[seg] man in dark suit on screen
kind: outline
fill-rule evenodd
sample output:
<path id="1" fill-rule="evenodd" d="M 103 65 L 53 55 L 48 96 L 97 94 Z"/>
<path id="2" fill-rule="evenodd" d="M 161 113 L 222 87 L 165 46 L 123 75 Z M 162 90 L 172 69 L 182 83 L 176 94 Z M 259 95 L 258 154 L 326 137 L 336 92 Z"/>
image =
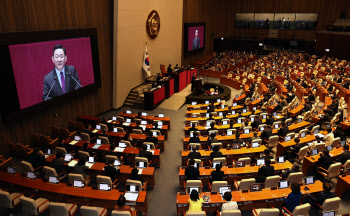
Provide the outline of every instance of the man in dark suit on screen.
<path id="1" fill-rule="evenodd" d="M 192 47 L 192 51 L 193 50 L 200 48 L 200 40 L 198 36 L 198 29 L 196 29 L 195 32 L 195 37 L 193 41 Z"/>
<path id="2" fill-rule="evenodd" d="M 44 78 L 43 94 L 42 101 L 45 101 L 57 96 L 64 94 L 82 87 L 75 68 L 74 66 L 66 65 L 65 64 L 67 60 L 66 51 L 63 46 L 59 44 L 53 48 L 53 53 L 52 60 L 55 66 L 55 68 L 47 74 Z"/>

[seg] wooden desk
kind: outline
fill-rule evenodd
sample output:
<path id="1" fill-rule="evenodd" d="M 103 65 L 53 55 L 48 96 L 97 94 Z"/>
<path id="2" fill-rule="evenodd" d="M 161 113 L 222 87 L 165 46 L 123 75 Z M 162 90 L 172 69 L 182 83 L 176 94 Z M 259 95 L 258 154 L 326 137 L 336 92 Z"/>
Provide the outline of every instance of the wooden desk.
<path id="1" fill-rule="evenodd" d="M 220 78 L 220 84 L 223 84 L 231 87 L 237 90 L 240 90 L 241 82 L 239 81 L 234 80 L 236 79 L 229 78 L 223 75 Z"/>
<path id="2" fill-rule="evenodd" d="M 232 143 L 232 140 L 236 139 L 236 135 L 234 134 L 235 135 L 227 136 L 217 135 L 215 138 L 220 142 L 222 143 L 224 148 L 226 148 L 228 143 Z M 207 136 L 199 136 L 200 142 L 202 144 L 202 148 L 206 148 L 207 147 L 209 143 L 207 143 L 209 137 Z M 188 149 L 189 147 L 189 143 L 190 137 L 184 137 L 183 140 L 183 149 Z M 206 144 L 206 146 L 203 146 L 203 144 Z"/>
<path id="3" fill-rule="evenodd" d="M 123 152 L 115 152 L 114 149 L 111 149 L 109 144 L 103 144 L 96 149 L 93 147 L 97 144 L 92 143 L 88 143 L 88 148 L 92 150 L 103 151 L 107 154 L 109 153 L 114 154 L 120 155 L 124 155 L 124 156 L 128 154 L 128 161 L 134 162 L 135 156 L 139 154 L 140 149 L 133 147 L 128 147 L 123 150 Z M 160 167 L 161 163 L 160 162 L 160 156 L 159 158 L 160 153 L 160 149 L 154 149 L 154 153 L 152 156 L 152 165 L 157 166 L 155 167 Z M 70 144 L 72 140 L 68 138 L 69 139 L 64 140 L 64 144 L 67 145 L 74 146 L 72 147 L 77 148 L 80 150 L 80 149 L 86 141 L 78 141 L 78 142 L 74 144 Z"/>
<path id="4" fill-rule="evenodd" d="M 244 147 L 240 149 L 233 149 L 229 150 L 225 149 L 220 149 L 220 150 L 226 159 L 226 163 L 230 165 L 232 164 L 234 160 L 237 160 L 242 157 L 252 157 L 250 158 L 260 157 L 260 155 L 266 148 L 266 146 L 262 145 L 261 146 L 254 148 L 248 148 Z M 213 151 L 199 150 L 198 151 L 201 155 L 201 156 L 204 166 L 209 166 L 210 154 Z M 187 166 L 188 158 L 189 160 L 188 155 L 190 151 L 184 150 L 182 150 L 182 155 L 181 153 L 182 159 L 182 166 Z"/>
<path id="5" fill-rule="evenodd" d="M 290 116 L 293 117 L 294 117 L 300 114 L 300 113 L 304 108 L 305 107 L 303 103 L 301 105 L 300 103 L 297 107 L 290 111 Z"/>
<path id="6" fill-rule="evenodd" d="M 19 174 L 14 175 L 1 171 L 0 172 L 0 180 L 3 188 L 8 188 L 13 190 L 31 194 L 48 199 L 52 202 L 56 202 L 75 203 L 78 205 L 87 205 L 99 207 L 107 207 L 113 210 L 120 195 L 124 193 L 114 189 L 110 191 L 103 191 L 92 189 L 92 187 L 78 188 L 71 186 L 67 186 L 65 183 L 53 184 L 45 182 L 40 179 L 33 180 L 23 177 Z M 142 212 L 146 216 L 148 208 L 147 205 L 146 191 L 141 191 L 136 202 L 131 205 L 133 207 Z"/>
<path id="7" fill-rule="evenodd" d="M 233 184 L 234 180 L 239 181 L 243 179 L 250 178 L 255 178 L 257 175 L 260 166 L 247 166 L 238 168 L 232 167 L 234 168 L 230 168 L 226 166 L 225 166 L 221 168 L 221 171 L 224 171 L 226 177 L 229 184 Z M 211 169 L 205 169 L 204 167 L 200 167 L 199 170 L 200 174 L 200 178 L 202 181 L 203 185 L 207 186 L 211 176 L 211 172 L 215 170 L 216 169 L 209 168 Z M 284 170 L 288 169 L 292 167 L 292 165 L 288 160 L 284 163 L 274 164 L 270 164 L 275 167 L 275 175 L 279 174 Z M 180 168 L 179 173 L 179 177 L 180 186 L 181 188 L 184 184 L 185 180 L 185 170 L 184 168 Z"/>
<path id="8" fill-rule="evenodd" d="M 90 126 L 95 127 L 98 123 L 99 125 L 100 121 L 99 117 L 88 116 L 84 115 L 80 115 L 77 119 L 77 120 L 82 122 L 85 125 L 92 125 Z"/>
<path id="9" fill-rule="evenodd" d="M 144 109 L 147 110 L 152 110 L 159 106 L 165 99 L 166 94 L 165 93 L 165 86 L 160 87 L 162 88 L 158 88 L 150 91 L 144 92 Z"/>
<path id="10" fill-rule="evenodd" d="M 285 189 L 280 189 L 274 190 L 266 189 L 262 189 L 262 191 L 257 192 L 253 192 L 243 193 L 240 191 L 232 191 L 232 201 L 235 201 L 241 203 L 240 210 L 250 210 L 254 207 L 255 208 L 268 208 L 280 206 L 284 203 L 283 194 L 288 195 L 291 191 L 290 187 Z M 210 196 L 209 202 L 203 204 L 202 210 L 208 212 L 213 212 L 225 202 L 222 198 L 221 194 L 217 194 L 213 195 L 208 192 L 203 192 L 200 196 L 206 195 Z M 183 212 L 188 210 L 188 200 L 191 195 L 182 195 L 178 192 L 176 205 L 177 207 L 177 216 L 181 216 Z M 323 191 L 323 185 L 321 181 L 316 181 L 315 184 L 309 185 L 310 193 L 315 193 Z M 301 187 L 302 194 L 305 194 L 303 187 Z"/>
<path id="11" fill-rule="evenodd" d="M 117 143 L 123 139 L 126 133 L 124 132 L 117 132 L 107 131 L 106 134 L 111 137 L 114 138 L 115 142 Z M 158 142 L 157 143 L 161 152 L 164 152 L 165 148 L 165 140 L 164 142 L 165 136 L 162 135 L 157 137 L 158 138 Z M 131 137 L 133 139 L 140 140 L 142 144 L 143 143 L 147 137 L 145 134 L 132 134 L 132 133 L 128 136 Z M 95 130 L 91 129 L 90 132 L 90 136 L 93 137 L 97 137 L 102 134 L 102 130 L 98 130 L 98 131 L 94 133 L 93 131 Z M 164 129 L 164 126 L 163 127 Z"/>
<path id="12" fill-rule="evenodd" d="M 168 128 L 170 132 L 170 117 L 163 117 L 165 118 L 154 116 L 141 116 L 142 119 L 150 121 L 158 120 L 163 122 L 164 125 L 168 125 Z M 122 112 L 119 115 L 119 116 L 131 118 L 132 119 L 137 118 L 138 115 L 136 114 L 129 114 Z"/>
<path id="13" fill-rule="evenodd" d="M 302 167 L 302 171 L 304 175 L 304 176 L 308 176 L 307 175 L 310 170 L 313 170 L 315 165 L 318 161 L 320 157 L 320 154 L 316 155 L 307 157 L 304 158 Z M 341 147 L 339 148 L 333 149 L 333 150 L 329 152 L 330 156 L 333 158 L 338 156 L 343 152 L 343 148 Z"/>
<path id="14" fill-rule="evenodd" d="M 283 155 L 287 148 L 289 148 L 295 145 L 297 145 L 296 144 L 293 139 L 287 142 L 279 142 L 277 146 L 276 158 L 277 157 Z M 306 137 L 300 139 L 300 143 L 307 143 L 315 140 L 315 136 L 313 135 L 306 135 Z"/>
<path id="15" fill-rule="evenodd" d="M 340 176 L 339 175 L 338 180 L 336 185 L 335 192 L 338 197 L 342 198 L 342 196 L 343 192 L 344 192 L 350 188 L 350 177 L 349 175 L 344 177 Z"/>

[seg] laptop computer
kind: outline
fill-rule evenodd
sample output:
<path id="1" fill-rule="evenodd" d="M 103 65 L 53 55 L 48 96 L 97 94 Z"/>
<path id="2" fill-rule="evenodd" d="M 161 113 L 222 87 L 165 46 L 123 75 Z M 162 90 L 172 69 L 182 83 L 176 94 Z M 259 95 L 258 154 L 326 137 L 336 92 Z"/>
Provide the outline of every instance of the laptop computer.
<path id="1" fill-rule="evenodd" d="M 88 156 L 90 157 L 88 157 L 88 162 L 91 163 L 95 163 L 95 157 Z"/>
<path id="2" fill-rule="evenodd" d="M 298 120 L 298 123 L 301 123 L 302 121 L 302 119 L 300 117 Z"/>
<path id="3" fill-rule="evenodd" d="M 58 184 L 59 184 L 59 180 L 58 176 L 49 176 L 49 181 L 48 179 L 49 183 Z"/>
<path id="4" fill-rule="evenodd" d="M 206 99 L 205 104 L 209 104 L 209 101 L 207 100 Z"/>
<path id="5" fill-rule="evenodd" d="M 137 186 L 133 185 L 127 185 L 127 191 L 124 195 L 126 200 L 129 201 L 136 202 L 139 195 L 138 189 L 139 190 Z"/>
<path id="6" fill-rule="evenodd" d="M 277 112 L 273 112 L 273 116 L 277 116 Z"/>
<path id="7" fill-rule="evenodd" d="M 265 119 L 268 117 L 265 115 L 263 115 L 262 118 Z"/>
<path id="8" fill-rule="evenodd" d="M 200 195 L 199 190 L 200 192 L 199 187 L 189 187 L 188 190 L 188 194 L 192 194 L 190 193 L 194 190 L 196 190 Z"/>
<path id="9" fill-rule="evenodd" d="M 192 101 L 191 105 L 192 104 L 193 105 L 197 105 L 197 102 L 196 101 Z"/>
<path id="10" fill-rule="evenodd" d="M 129 124 L 131 123 L 131 119 L 130 118 L 126 118 L 126 123 L 130 123 Z"/>
<path id="11" fill-rule="evenodd" d="M 126 110 L 127 115 L 128 114 L 129 114 L 133 113 L 129 110 Z"/>
<path id="12" fill-rule="evenodd" d="M 112 119 L 113 121 L 117 121 L 117 117 L 113 116 Z"/>
<path id="13" fill-rule="evenodd" d="M 157 131 L 153 131 L 152 134 L 152 136 L 157 137 L 158 136 L 158 132 Z"/>
<path id="14" fill-rule="evenodd" d="M 264 127 L 260 127 L 259 130 L 260 131 L 264 131 Z"/>
<path id="15" fill-rule="evenodd" d="M 335 211 L 330 211 L 326 212 L 324 212 L 323 211 L 322 216 L 335 216 L 335 214 L 336 216 Z"/>
<path id="16" fill-rule="evenodd" d="M 257 107 L 254 107 L 252 108 L 254 112 L 255 111 L 257 110 Z"/>
<path id="17" fill-rule="evenodd" d="M 328 151 L 332 151 L 333 150 L 333 146 L 332 145 L 328 145 L 327 147 L 326 145 L 326 148 Z"/>
<path id="18" fill-rule="evenodd" d="M 311 156 L 317 155 L 318 153 L 318 149 L 315 149 L 311 150 Z"/>
<path id="19" fill-rule="evenodd" d="M 35 181 L 36 177 L 36 176 L 34 172 L 27 172 L 27 176 L 26 177 L 30 179 L 34 179 Z"/>
<path id="20" fill-rule="evenodd" d="M 219 164 L 222 168 L 222 163 L 220 162 L 214 162 L 212 168 L 214 168 L 215 169 L 217 164 Z"/>
<path id="21" fill-rule="evenodd" d="M 96 129 L 99 130 L 101 130 L 101 125 L 96 125 Z"/>
<path id="22" fill-rule="evenodd" d="M 284 163 L 285 161 L 285 156 L 281 156 L 277 157 L 277 163 Z"/>
<path id="23" fill-rule="evenodd" d="M 243 123 L 242 122 L 242 119 L 238 119 L 237 122 L 239 124 Z"/>
<path id="24" fill-rule="evenodd" d="M 119 160 L 114 160 L 114 166 L 120 166 L 121 164 Z"/>
<path id="25" fill-rule="evenodd" d="M 233 134 L 232 130 L 227 130 L 226 136 L 227 135 L 228 136 L 232 136 Z"/>
<path id="26" fill-rule="evenodd" d="M 147 125 L 147 121 L 145 120 L 141 120 L 141 125 Z"/>
<path id="27" fill-rule="evenodd" d="M 261 158 L 263 159 L 257 159 L 257 166 L 264 165 L 265 165 L 265 159 Z"/>
<path id="28" fill-rule="evenodd" d="M 228 125 L 228 121 L 226 120 L 222 122 L 222 125 Z"/>
<path id="29" fill-rule="evenodd" d="M 85 187 L 85 183 L 82 181 L 78 180 L 74 180 L 73 185 L 73 187 L 84 188 Z"/>
<path id="30" fill-rule="evenodd" d="M 253 142 L 252 144 L 252 148 L 260 147 L 260 144 L 257 142 Z"/>
<path id="31" fill-rule="evenodd" d="M 245 167 L 245 161 L 237 161 L 236 160 L 235 165 L 236 168 L 241 167 Z"/>
<path id="32" fill-rule="evenodd" d="M 254 122 L 255 118 L 253 117 L 251 117 L 250 120 L 252 122 Z"/>
<path id="33" fill-rule="evenodd" d="M 251 185 L 250 186 L 250 192 L 253 192 L 262 191 L 262 187 L 261 183 L 256 183 Z"/>
<path id="34" fill-rule="evenodd" d="M 111 191 L 111 185 L 109 184 L 103 183 L 99 183 L 98 188 L 99 190 L 106 191 Z"/>
<path id="35" fill-rule="evenodd" d="M 217 99 L 217 103 L 220 103 L 221 100 L 219 99 Z"/>
<path id="36" fill-rule="evenodd" d="M 231 115 L 235 115 L 236 113 L 237 112 L 233 110 L 231 114 Z"/>
<path id="37" fill-rule="evenodd" d="M 275 124 L 274 126 L 276 130 L 277 129 L 279 128 L 279 124 Z"/>
<path id="38" fill-rule="evenodd" d="M 314 176 L 307 176 L 309 177 L 304 177 L 304 181 L 305 185 L 314 184 L 315 182 Z"/>
<path id="39" fill-rule="evenodd" d="M 302 138 L 306 137 L 306 133 L 305 132 L 301 132 L 300 134 L 300 138 Z"/>
<path id="40" fill-rule="evenodd" d="M 52 155 L 53 154 L 53 150 L 48 148 L 46 152 L 47 155 Z"/>
<path id="41" fill-rule="evenodd" d="M 220 116 L 223 116 L 223 114 L 224 113 L 220 112 L 219 111 L 218 116 L 222 117 Z"/>
<path id="42" fill-rule="evenodd" d="M 158 117 L 163 118 L 165 117 L 164 114 L 158 114 Z"/>
<path id="43" fill-rule="evenodd" d="M 68 153 L 66 153 L 64 159 L 64 161 L 69 162 L 71 161 L 73 157 L 72 158 L 72 154 Z"/>
<path id="44" fill-rule="evenodd" d="M 247 109 L 243 109 L 243 113 L 246 113 L 247 111 Z"/>
<path id="45" fill-rule="evenodd" d="M 126 143 L 122 142 L 119 142 L 119 147 L 122 148 L 126 148 L 127 147 Z"/>
<path id="46" fill-rule="evenodd" d="M 240 149 L 241 148 L 241 144 L 239 143 L 233 143 L 232 145 L 232 149 Z"/>
<path id="47" fill-rule="evenodd" d="M 15 174 L 15 168 L 10 166 L 8 167 L 7 168 L 7 172 L 11 174 Z"/>
<path id="48" fill-rule="evenodd" d="M 118 132 L 118 128 L 113 128 L 113 132 Z"/>
<path id="49" fill-rule="evenodd" d="M 96 139 L 96 144 L 101 145 L 102 144 L 102 140 L 100 139 Z"/>
<path id="50" fill-rule="evenodd" d="M 244 129 L 244 134 L 249 134 L 250 133 L 250 129 Z"/>
<path id="51" fill-rule="evenodd" d="M 237 103 L 233 103 L 232 106 L 232 107 L 236 107 L 237 105 Z"/>
<path id="52" fill-rule="evenodd" d="M 81 137 L 76 135 L 74 137 L 75 142 L 76 141 L 81 141 Z"/>
<path id="53" fill-rule="evenodd" d="M 223 196 L 225 192 L 231 192 L 231 189 L 228 187 L 219 187 L 219 193 Z"/>
<path id="54" fill-rule="evenodd" d="M 280 189 L 289 188 L 289 181 L 287 180 L 282 180 L 284 181 L 279 181 L 278 184 L 278 188 Z"/>
<path id="55" fill-rule="evenodd" d="M 210 117 L 208 112 L 207 114 L 206 112 L 205 117 L 209 118 Z"/>
<path id="56" fill-rule="evenodd" d="M 141 115 L 142 116 L 146 116 L 149 115 L 145 112 L 142 112 Z"/>
<path id="57" fill-rule="evenodd" d="M 147 168 L 147 166 L 146 162 L 136 162 L 136 168 Z"/>
<path id="58" fill-rule="evenodd" d="M 291 136 L 290 135 L 285 137 L 285 142 L 287 142 L 291 140 Z"/>

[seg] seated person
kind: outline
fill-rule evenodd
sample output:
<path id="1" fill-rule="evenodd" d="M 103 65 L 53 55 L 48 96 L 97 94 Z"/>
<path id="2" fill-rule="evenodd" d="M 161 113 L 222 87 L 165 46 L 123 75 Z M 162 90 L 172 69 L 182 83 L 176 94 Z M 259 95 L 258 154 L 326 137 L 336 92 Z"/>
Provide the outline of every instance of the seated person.
<path id="1" fill-rule="evenodd" d="M 271 160 L 269 158 L 265 158 L 265 165 L 261 166 L 258 171 L 258 176 L 256 178 L 256 182 L 259 183 L 264 183 L 266 178 L 274 175 L 274 166 L 271 166 Z"/>
<path id="2" fill-rule="evenodd" d="M 219 151 L 219 146 L 215 145 L 217 146 L 214 146 L 212 150 L 214 151 L 210 153 L 210 159 L 212 162 L 214 158 L 223 157 L 224 157 L 221 151 Z"/>
<path id="3" fill-rule="evenodd" d="M 343 151 L 344 150 L 340 155 L 337 160 L 337 162 L 343 163 L 342 164 L 343 166 L 346 162 L 346 161 L 350 159 L 349 145 L 347 144 L 346 143 L 343 147 Z"/>
<path id="4" fill-rule="evenodd" d="M 328 145 L 332 143 L 331 142 L 334 140 L 334 135 L 331 128 L 328 128 L 327 131 L 328 134 L 324 137 L 323 138 L 323 139 Z"/>
<path id="5" fill-rule="evenodd" d="M 298 157 L 297 153 L 299 153 L 299 151 L 303 146 L 300 142 L 300 140 L 297 136 L 295 139 L 294 137 L 294 142 L 296 143 L 292 148 L 291 146 L 292 151 L 291 149 L 291 154 L 290 158 L 294 159 L 294 158 Z"/>
<path id="6" fill-rule="evenodd" d="M 59 151 L 56 155 L 56 158 L 53 159 L 51 163 L 51 167 L 55 169 L 57 174 L 60 175 L 66 174 L 65 173 L 65 169 L 63 164 L 64 158 L 63 154 L 60 152 Z"/>
<path id="7" fill-rule="evenodd" d="M 189 142 L 190 143 L 200 143 L 200 140 L 198 136 L 198 132 L 193 132 L 193 137 L 190 137 Z"/>
<path id="8" fill-rule="evenodd" d="M 211 113 L 209 113 L 209 118 L 205 119 L 208 120 L 216 120 L 213 118 L 213 114 Z"/>
<path id="9" fill-rule="evenodd" d="M 216 134 L 215 133 L 211 133 L 209 139 L 208 138 L 209 145 L 213 143 L 217 143 L 219 141 L 215 138 L 216 136 Z"/>
<path id="10" fill-rule="evenodd" d="M 215 112 L 215 107 L 212 102 L 210 102 L 209 106 L 209 110 L 208 108 L 207 113 Z"/>
<path id="11" fill-rule="evenodd" d="M 292 166 L 292 168 L 282 172 L 282 177 L 283 179 L 287 179 L 288 177 L 291 173 L 300 172 L 299 164 L 296 162 L 294 162 Z"/>
<path id="12" fill-rule="evenodd" d="M 282 127 L 278 130 L 278 136 L 283 137 L 285 137 L 289 132 L 289 128 L 285 122 L 283 122 L 281 123 Z"/>
<path id="13" fill-rule="evenodd" d="M 202 198 L 199 198 L 199 194 L 197 190 L 192 190 L 191 195 L 190 193 L 190 198 L 188 199 L 189 207 L 188 211 L 186 212 L 198 212 L 202 211 L 202 206 L 203 202 L 204 202 Z"/>
<path id="14" fill-rule="evenodd" d="M 319 205 L 322 206 L 325 200 L 327 199 L 336 197 L 336 194 L 333 192 L 331 192 L 332 187 L 330 183 L 326 182 L 323 182 L 323 191 L 315 197 L 315 196 L 310 195 L 310 194 L 309 190 L 304 191 L 306 192 L 303 202 L 304 203 L 310 203 L 312 207 L 319 210 L 318 204 Z M 316 205 L 317 202 L 318 205 Z"/>
<path id="15" fill-rule="evenodd" d="M 45 157 L 44 153 L 37 147 L 36 146 L 33 150 L 33 151 L 29 156 L 29 161 L 27 162 L 31 163 L 32 167 L 35 169 L 36 169 L 42 166 L 42 167 L 46 165 Z"/>
<path id="16" fill-rule="evenodd" d="M 189 166 L 185 169 L 185 173 L 186 181 L 189 180 L 198 180 L 199 178 L 200 172 L 199 174 L 199 169 L 194 167 L 195 161 L 194 159 L 190 159 L 189 162 Z"/>
<path id="17" fill-rule="evenodd" d="M 142 150 L 139 151 L 139 157 L 143 157 L 148 159 L 150 161 L 152 157 L 152 153 L 148 151 L 147 150 L 147 145 L 142 144 L 144 145 L 142 145 Z"/>
<path id="18" fill-rule="evenodd" d="M 243 144 L 244 140 L 243 142 L 243 139 L 240 138 L 240 137 L 242 133 L 240 130 L 238 130 L 236 135 L 236 139 L 232 142 L 234 143 L 238 143 Z"/>
<path id="19" fill-rule="evenodd" d="M 114 161 L 115 163 L 114 159 L 110 159 L 104 168 L 105 172 L 104 176 L 109 176 L 111 179 L 113 183 L 117 178 L 120 173 L 120 172 L 119 168 L 118 171 L 114 166 Z"/>
<path id="20" fill-rule="evenodd" d="M 124 194 L 121 194 L 118 199 L 117 204 L 114 209 L 114 210 L 119 211 L 127 211 L 131 214 L 129 215 L 133 215 L 134 211 L 130 206 L 126 205 L 126 200 L 124 196 Z"/>
<path id="21" fill-rule="evenodd" d="M 100 134 L 100 136 L 105 137 L 109 140 L 110 143 L 111 141 L 110 136 L 106 134 L 107 130 L 108 129 L 103 128 L 105 129 L 102 129 L 102 134 Z"/>
<path id="22" fill-rule="evenodd" d="M 233 201 L 232 200 L 232 196 L 231 192 L 225 192 L 223 196 L 223 198 L 227 202 L 222 204 L 221 211 L 228 210 L 239 210 L 237 202 Z"/>
<path id="23" fill-rule="evenodd" d="M 192 127 L 188 129 L 189 134 L 191 131 L 197 131 L 196 126 L 196 124 L 192 124 Z"/>
<path id="24" fill-rule="evenodd" d="M 158 140 L 158 138 L 153 136 L 153 133 L 150 131 L 149 130 L 148 136 L 146 138 L 145 142 L 152 142 L 155 146 L 157 144 Z"/>
<path id="25" fill-rule="evenodd" d="M 212 122 L 211 121 L 209 130 L 215 130 L 216 128 L 215 129 L 215 124 L 216 123 Z"/>
<path id="26" fill-rule="evenodd" d="M 333 163 L 333 159 L 332 158 L 329 154 L 329 151 L 326 149 L 324 149 L 322 153 L 321 152 L 320 157 L 317 163 L 318 167 L 321 167 L 327 170 L 328 170 L 329 166 Z"/>
<path id="27" fill-rule="evenodd" d="M 133 168 L 131 172 L 131 175 L 129 179 L 132 180 L 137 181 L 141 181 L 143 183 L 144 181 L 138 173 L 138 169 L 137 168 Z"/>
<path id="28" fill-rule="evenodd" d="M 210 182 L 217 181 L 223 181 L 224 175 L 224 171 L 221 171 L 221 166 L 220 164 L 216 164 L 215 169 L 217 169 L 211 172 L 211 175 L 212 179 L 211 177 Z"/>
<path id="29" fill-rule="evenodd" d="M 273 155 L 271 155 L 271 150 L 267 149 L 265 149 L 262 154 L 264 156 L 260 157 L 264 159 L 267 158 L 271 159 L 269 160 L 273 159 Z"/>
<path id="30" fill-rule="evenodd" d="M 255 118 L 253 122 L 252 121 L 251 125 L 253 129 L 258 129 L 258 126 L 262 124 L 262 119 L 259 118 Z"/>
<path id="31" fill-rule="evenodd" d="M 198 151 L 197 153 L 197 146 L 193 146 L 192 148 L 192 152 L 189 153 L 188 156 L 190 159 L 200 159 L 201 155 Z"/>
<path id="32" fill-rule="evenodd" d="M 86 161 L 84 157 L 81 157 L 78 162 L 73 168 L 73 173 L 78 174 L 84 175 L 83 176 L 84 180 L 85 179 L 89 176 L 84 172 L 90 168 L 85 165 Z"/>
<path id="33" fill-rule="evenodd" d="M 293 212 L 296 206 L 299 206 L 301 201 L 301 197 L 302 193 L 301 193 L 299 184 L 298 184 L 294 182 L 294 183 L 291 184 L 291 188 L 292 192 L 287 196 L 284 196 L 286 204 L 285 203 L 285 207 L 289 212 Z"/>

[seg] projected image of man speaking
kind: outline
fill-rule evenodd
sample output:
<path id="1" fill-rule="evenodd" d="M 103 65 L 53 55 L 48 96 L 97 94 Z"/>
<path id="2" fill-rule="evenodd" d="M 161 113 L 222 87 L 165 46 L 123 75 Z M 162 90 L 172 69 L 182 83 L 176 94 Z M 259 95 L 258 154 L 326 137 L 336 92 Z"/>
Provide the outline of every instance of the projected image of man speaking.
<path id="1" fill-rule="evenodd" d="M 53 48 L 53 53 L 52 60 L 55 66 L 55 68 L 51 71 L 44 77 L 44 81 L 42 101 L 45 101 L 55 97 L 69 92 L 78 89 L 82 87 L 75 68 L 74 66 L 66 65 L 65 64 L 67 60 L 66 50 L 60 43 Z"/>

